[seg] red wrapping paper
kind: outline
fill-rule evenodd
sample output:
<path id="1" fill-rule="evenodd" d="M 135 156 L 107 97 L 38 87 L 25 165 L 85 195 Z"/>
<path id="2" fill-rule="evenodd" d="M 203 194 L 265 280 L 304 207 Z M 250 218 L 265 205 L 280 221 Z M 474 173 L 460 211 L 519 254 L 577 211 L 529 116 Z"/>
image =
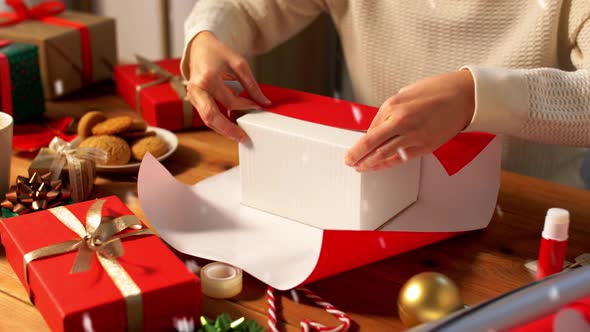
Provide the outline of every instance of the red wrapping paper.
<path id="1" fill-rule="evenodd" d="M 36 151 L 44 147 L 48 146 L 52 139 L 57 136 L 69 142 L 76 138 L 78 135 L 67 135 L 65 132 L 74 119 L 70 117 L 64 117 L 52 121 L 48 123 L 42 123 L 22 124 L 14 126 L 13 149 L 20 151 Z"/>
<path id="2" fill-rule="evenodd" d="M 463 232 L 386 232 L 329 230 L 324 232 L 322 251 L 319 258 L 316 268 L 304 283 L 308 283 L 341 272 L 430 244 L 465 233 Z M 302 120 L 338 128 L 360 131 L 367 131 L 379 108 L 347 101 L 342 101 L 329 97 L 264 84 L 260 84 L 261 91 L 272 100 L 272 105 L 266 110 L 274 113 Z M 495 136 L 491 134 L 471 132 L 473 133 L 460 133 L 451 140 L 433 152 L 436 157 L 449 176 L 454 175 L 473 160 L 492 140 Z M 363 250 L 359 251 L 357 246 L 342 246 L 341 243 L 362 243 Z M 242 96 L 248 97 L 247 92 L 243 91 Z M 384 247 L 383 243 L 391 244 Z"/>
<path id="3" fill-rule="evenodd" d="M 53 331 L 83 331 L 82 318 L 86 312 L 89 316 L 95 331 L 126 331 L 127 321 L 124 298 L 94 256 L 90 270 L 74 274 L 70 273 L 75 257 L 76 251 L 33 261 L 29 265 L 29 273 L 31 296 L 35 304 Z M 124 255 L 118 258 L 119 263 L 131 277 L 141 290 L 143 299 L 143 322 L 144 330 L 173 330 L 173 319 L 185 317 L 198 320 L 201 299 L 200 282 L 166 246 L 157 236 L 142 236 L 123 239 Z M 63 225 L 54 215 L 47 211 L 42 211 L 0 221 L 0 232 L 8 261 L 24 285 L 23 257 L 27 252 L 52 244 L 77 238 L 77 235 Z M 106 202 L 103 211 L 103 216 L 117 216 L 133 214 L 115 195 L 105 198 Z M 69 210 L 81 221 L 85 223 L 86 214 L 93 201 L 88 201 L 68 206 Z"/>
<path id="4" fill-rule="evenodd" d="M 175 131 L 190 128 L 197 128 L 205 126 L 196 110 L 193 108 L 194 114 L 192 122 L 189 126 L 185 126 L 183 119 L 182 101 L 168 82 L 145 88 L 140 91 L 140 103 L 141 115 L 148 124 L 159 127 Z M 137 109 L 136 100 L 136 86 L 157 80 L 157 77 L 149 74 L 136 74 L 137 65 L 121 65 L 114 68 L 114 78 L 117 88 L 118 93 L 132 108 Z M 180 59 L 170 59 L 155 62 L 160 66 L 174 75 L 180 75 Z M 217 105 L 223 110 L 222 105 Z"/>
<path id="5" fill-rule="evenodd" d="M 324 232 L 322 251 L 316 268 L 304 283 L 312 282 L 343 271 L 440 241 L 465 232 L 388 232 L 328 230 Z M 325 96 L 263 84 L 259 84 L 262 92 L 272 100 L 272 105 L 266 110 L 274 113 L 302 120 L 338 128 L 360 131 L 367 131 L 379 108 L 371 106 L 340 100 Z M 460 133 L 451 140 L 433 152 L 436 157 L 449 176 L 454 175 L 473 160 L 492 140 L 495 136 L 491 134 L 470 132 L 472 133 Z M 363 250 L 359 251 L 357 246 L 342 246 L 341 243 L 362 243 Z M 243 91 L 242 96 L 248 97 L 247 91 Z M 383 243 L 391 244 L 384 247 Z"/>

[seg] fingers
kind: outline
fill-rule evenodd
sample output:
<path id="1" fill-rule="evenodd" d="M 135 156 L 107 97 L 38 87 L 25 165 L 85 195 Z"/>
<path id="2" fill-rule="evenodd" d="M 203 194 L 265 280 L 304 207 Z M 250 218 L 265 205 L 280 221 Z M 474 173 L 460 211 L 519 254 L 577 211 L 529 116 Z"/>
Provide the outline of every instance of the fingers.
<path id="1" fill-rule="evenodd" d="M 231 69 L 236 73 L 238 79 L 244 88 L 253 99 L 258 103 L 262 105 L 270 105 L 271 101 L 263 94 L 253 75 L 249 66 L 246 60 L 241 57 L 237 57 L 230 65 Z"/>
<path id="2" fill-rule="evenodd" d="M 370 130 L 356 143 L 350 148 L 345 157 L 345 164 L 349 166 L 356 166 L 357 163 L 382 144 L 396 135 L 394 126 L 394 122 L 388 119 L 378 126 Z"/>
<path id="3" fill-rule="evenodd" d="M 355 165 L 355 169 L 360 172 L 372 169 L 376 166 L 384 162 L 393 156 L 402 161 L 408 160 L 408 156 L 406 151 L 407 145 L 410 143 L 407 137 L 395 136 L 384 143 L 369 153 L 360 161 Z"/>
<path id="4" fill-rule="evenodd" d="M 370 169 L 374 171 L 378 171 L 386 168 L 390 168 L 412 159 L 416 158 L 430 151 L 425 147 L 411 147 L 409 148 L 404 148 L 398 149 L 396 154 L 372 166 Z"/>
<path id="5" fill-rule="evenodd" d="M 373 119 L 369 127 L 369 131 L 370 130 L 380 125 L 389 117 L 390 113 L 389 105 L 394 106 L 396 102 L 397 104 L 397 100 L 396 96 L 390 98 L 385 102 L 383 103 L 376 115 Z"/>
<path id="6" fill-rule="evenodd" d="M 218 100 L 227 110 L 235 110 L 254 109 L 258 109 L 259 107 L 256 103 L 246 98 L 235 96 L 232 90 L 227 86 L 224 83 L 220 78 L 214 83 L 212 88 L 209 90 L 214 99 Z"/>
<path id="7" fill-rule="evenodd" d="M 382 112 L 378 112 L 374 118 L 373 119 L 370 125 L 368 130 L 370 130 L 376 127 L 384 121 L 382 120 L 386 117 Z"/>
<path id="8" fill-rule="evenodd" d="M 214 34 L 205 31 L 200 33 L 190 42 L 190 78 L 187 86 L 188 98 L 195 107 L 205 124 L 217 132 L 237 141 L 244 141 L 247 137 L 243 130 L 228 120 L 224 115 L 220 113 L 215 101 L 220 103 L 229 110 L 259 109 L 255 102 L 265 105 L 271 104 L 269 100 L 263 95 L 254 78 L 246 60 L 241 56 L 226 46 L 216 38 Z M 239 80 L 254 101 L 237 96 L 224 84 L 223 79 Z"/>
<path id="9" fill-rule="evenodd" d="M 378 126 L 384 122 L 388 120 L 392 113 L 393 109 L 400 105 L 407 99 L 406 96 L 401 94 L 403 89 L 395 95 L 387 99 L 381 106 L 378 112 L 371 123 L 369 130 L 370 130 Z"/>
<path id="10" fill-rule="evenodd" d="M 244 142 L 247 138 L 247 136 L 243 130 L 236 125 L 232 123 L 220 113 L 218 108 L 213 98 L 205 91 L 193 85 L 189 90 L 189 98 L 197 110 L 203 121 L 206 125 L 220 134 L 239 142 Z"/>
<path id="11" fill-rule="evenodd" d="M 374 165 L 371 169 L 373 171 L 379 171 L 383 169 L 390 168 L 402 163 L 403 161 L 397 153 L 396 155 L 392 156 L 384 161 L 378 164 Z"/>

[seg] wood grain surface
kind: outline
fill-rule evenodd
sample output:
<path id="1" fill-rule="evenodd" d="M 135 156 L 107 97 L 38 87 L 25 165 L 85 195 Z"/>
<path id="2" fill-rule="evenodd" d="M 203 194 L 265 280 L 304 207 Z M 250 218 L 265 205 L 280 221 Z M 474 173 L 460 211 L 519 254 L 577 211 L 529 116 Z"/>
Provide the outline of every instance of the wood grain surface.
<path id="1" fill-rule="evenodd" d="M 561 207 L 570 210 L 572 217 L 567 259 L 571 260 L 578 255 L 590 251 L 590 192 L 515 174 L 503 172 L 498 207 L 488 229 L 472 232 L 401 255 L 384 260 L 310 284 L 309 288 L 351 316 L 354 321 L 351 331 L 396 331 L 405 329 L 397 315 L 396 303 L 398 291 L 403 283 L 414 274 L 425 271 L 437 271 L 445 274 L 458 284 L 466 304 L 475 304 L 494 297 L 532 281 L 533 277 L 524 267 L 525 262 L 536 258 L 545 211 L 551 207 Z M 238 164 L 237 144 L 205 129 L 178 132 L 179 148 L 164 164 L 179 181 L 191 184 L 228 169 Z M 4 250 L 0 246 L 0 331 L 49 331 L 41 315 L 29 301 L 26 292 L 6 260 Z M 112 114 L 124 113 L 138 116 L 115 94 L 111 84 L 104 84 L 72 97 L 56 102 L 48 103 L 47 119 L 68 116 L 78 118 L 88 110 L 99 109 Z M 236 318 L 242 316 L 255 320 L 266 327 L 266 310 L 265 285 L 251 277 L 245 276 L 244 291 L 235 298 L 228 300 L 203 299 L 202 312 L 213 317 L 225 311 Z M 278 292 L 281 331 L 300 331 L 299 322 L 304 319 L 314 319 L 330 326 L 339 323 L 326 312 L 307 301 L 295 302 L 289 292 Z M 137 199 L 136 174 L 99 175 L 93 197 L 117 195 L 141 218 L 146 220 Z M 20 152 L 12 155 L 11 176 L 24 175 L 34 155 Z"/>

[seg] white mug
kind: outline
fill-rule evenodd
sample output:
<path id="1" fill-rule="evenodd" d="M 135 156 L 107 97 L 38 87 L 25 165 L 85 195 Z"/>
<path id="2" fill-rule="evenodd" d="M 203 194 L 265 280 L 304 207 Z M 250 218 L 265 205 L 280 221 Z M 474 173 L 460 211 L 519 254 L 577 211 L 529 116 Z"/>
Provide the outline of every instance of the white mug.
<path id="1" fill-rule="evenodd" d="M 11 182 L 10 179 L 10 174 L 12 150 L 13 130 L 13 118 L 7 113 L 0 112 L 0 201 L 4 200 L 4 196 L 8 190 Z"/>

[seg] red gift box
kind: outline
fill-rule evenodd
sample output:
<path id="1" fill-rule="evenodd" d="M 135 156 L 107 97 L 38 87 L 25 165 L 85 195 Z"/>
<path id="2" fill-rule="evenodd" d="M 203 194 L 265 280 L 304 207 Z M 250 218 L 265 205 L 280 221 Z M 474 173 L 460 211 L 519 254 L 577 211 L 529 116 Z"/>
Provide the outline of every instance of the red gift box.
<path id="1" fill-rule="evenodd" d="M 138 72 L 139 65 L 122 65 L 114 68 L 114 76 L 118 94 L 130 104 L 134 109 L 138 110 L 147 123 L 151 125 L 175 131 L 190 128 L 204 127 L 204 124 L 196 110 L 192 107 L 183 110 L 183 104 L 183 100 L 173 88 L 169 81 L 163 81 L 151 86 L 147 83 L 156 82 L 161 78 L 154 74 Z M 180 78 L 180 59 L 171 59 L 156 62 L 154 63 L 171 74 Z M 136 94 L 139 93 L 139 108 L 136 102 Z M 146 85 L 138 92 L 136 87 Z M 184 114 L 188 111 L 192 111 L 192 114 Z"/>
<path id="2" fill-rule="evenodd" d="M 156 235 L 128 236 L 131 233 L 140 231 L 129 229 L 118 234 L 128 235 L 121 240 L 124 252 L 121 257 L 109 259 L 101 256 L 99 263 L 98 253 L 92 253 L 89 269 L 83 272 L 70 273 L 77 257 L 77 250 L 32 261 L 28 265 L 28 284 L 25 280 L 24 255 L 34 250 L 66 241 L 80 240 L 80 236 L 65 225 L 62 217 L 58 218 L 55 211 L 65 212 L 61 210 L 46 210 L 0 221 L 0 232 L 8 261 L 22 282 L 29 290 L 31 298 L 53 331 L 84 331 L 83 321 L 90 317 L 94 331 L 128 331 L 128 320 L 139 320 L 144 330 L 173 330 L 174 320 L 184 318 L 198 320 L 201 299 L 199 279 L 177 258 Z M 115 196 L 104 198 L 104 207 L 100 211 L 104 225 L 111 218 L 132 215 L 131 211 Z M 120 285 L 106 268 L 105 260 L 122 268 L 139 289 L 140 295 L 124 297 L 125 287 Z M 87 201 L 66 207 L 85 226 L 88 211 L 96 206 L 97 201 Z"/>

